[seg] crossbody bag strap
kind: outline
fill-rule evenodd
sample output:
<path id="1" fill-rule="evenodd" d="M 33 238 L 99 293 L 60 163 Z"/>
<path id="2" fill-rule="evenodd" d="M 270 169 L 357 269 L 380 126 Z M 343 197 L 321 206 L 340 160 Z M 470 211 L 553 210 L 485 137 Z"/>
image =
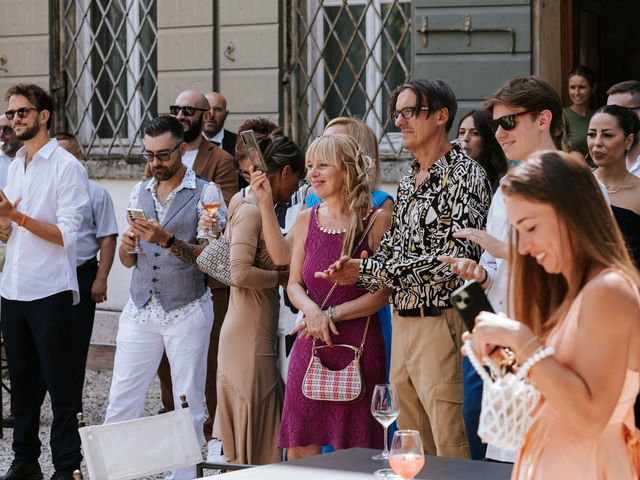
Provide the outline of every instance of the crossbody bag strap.
<path id="1" fill-rule="evenodd" d="M 371 215 L 368 223 L 361 235 L 351 256 L 357 251 L 358 247 L 363 243 L 376 220 L 382 211 L 380 207 Z M 356 352 L 356 356 L 360 356 L 362 353 L 366 339 L 367 334 L 370 321 L 370 316 L 368 316 L 360 346 Z M 323 310 L 326 303 L 337 287 L 337 283 L 334 283 L 321 305 L 321 310 Z M 314 337 L 312 347 L 312 351 L 315 355 L 316 348 L 316 340 Z"/>
<path id="2" fill-rule="evenodd" d="M 375 221 L 383 209 L 377 209 L 370 217 L 370 219 L 367 225 L 361 235 L 356 244 L 355 249 L 350 256 L 353 256 L 357 250 L 359 246 L 363 243 Z M 327 302 L 337 287 L 337 283 L 334 283 L 330 290 L 327 294 L 325 298 L 320 307 L 323 310 Z"/>

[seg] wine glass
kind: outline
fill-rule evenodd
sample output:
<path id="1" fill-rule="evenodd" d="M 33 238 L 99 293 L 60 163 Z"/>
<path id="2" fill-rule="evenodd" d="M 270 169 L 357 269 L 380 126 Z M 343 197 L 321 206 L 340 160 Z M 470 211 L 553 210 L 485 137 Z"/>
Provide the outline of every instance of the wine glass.
<path id="1" fill-rule="evenodd" d="M 396 419 L 400 413 L 399 398 L 396 386 L 393 384 L 377 384 L 374 389 L 371 402 L 371 412 L 374 417 L 384 428 L 384 449 L 381 453 L 371 457 L 376 460 L 387 460 L 389 455 L 388 445 L 388 428 Z"/>
<path id="2" fill-rule="evenodd" d="M 207 185 L 202 192 L 201 201 L 202 207 L 209 216 L 216 221 L 216 214 L 220 207 L 222 200 L 222 196 L 218 189 L 213 187 L 213 185 Z M 218 235 L 210 231 L 208 232 L 204 230 L 199 230 L 196 238 L 203 238 L 207 239 L 216 237 Z"/>
<path id="3" fill-rule="evenodd" d="M 425 462 L 423 448 L 419 432 L 415 430 L 399 430 L 395 432 L 389 456 L 389 463 L 392 469 L 405 480 L 413 479 L 416 474 L 420 472 L 423 467 Z"/>

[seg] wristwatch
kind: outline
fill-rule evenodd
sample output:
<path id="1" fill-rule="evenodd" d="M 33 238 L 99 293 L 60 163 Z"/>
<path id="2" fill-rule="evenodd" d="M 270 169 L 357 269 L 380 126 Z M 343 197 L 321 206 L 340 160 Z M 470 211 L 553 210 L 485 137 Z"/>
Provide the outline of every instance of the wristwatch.
<path id="1" fill-rule="evenodd" d="M 333 306 L 330 306 L 325 312 L 334 325 L 339 325 L 340 321 L 335 319 L 334 314 L 335 314 L 335 310 Z"/>

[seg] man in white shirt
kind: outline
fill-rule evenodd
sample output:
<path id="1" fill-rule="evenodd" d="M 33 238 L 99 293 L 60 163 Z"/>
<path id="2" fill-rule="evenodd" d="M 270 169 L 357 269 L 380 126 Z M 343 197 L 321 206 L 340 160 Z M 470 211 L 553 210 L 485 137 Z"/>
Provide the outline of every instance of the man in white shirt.
<path id="1" fill-rule="evenodd" d="M 88 201 L 86 174 L 81 164 L 48 135 L 53 105 L 51 97 L 39 86 L 20 84 L 7 90 L 8 109 L 5 113 L 18 137 L 24 144 L 9 167 L 7 187 L 0 194 L 0 240 L 7 243 L 7 258 L 0 286 L 2 307 L 0 325 L 5 344 L 12 390 L 12 403 L 15 420 L 13 441 L 14 459 L 3 480 L 42 479 L 39 463 L 40 445 L 38 434 L 41 405 L 47 390 L 51 399 L 53 414 L 50 441 L 54 470 L 53 480 L 72 480 L 72 470 L 79 468 L 81 457 L 76 415 L 81 407 L 81 390 L 70 373 L 79 368 L 72 354 L 73 330 L 70 307 L 79 300 L 78 285 L 75 273 L 77 232 L 82 220 L 81 210 Z"/>
<path id="2" fill-rule="evenodd" d="M 221 204 L 217 213 L 218 223 L 221 227 L 226 219 L 226 210 L 220 190 L 215 184 L 200 178 L 180 160 L 186 148 L 180 123 L 171 116 L 161 116 L 150 121 L 144 129 L 144 156 L 151 168 L 152 177 L 137 184 L 130 195 L 129 207 L 143 210 L 147 220 L 136 219 L 124 233 L 119 251 L 120 260 L 125 267 L 133 269 L 129 300 L 123 309 L 119 324 L 113 373 L 105 424 L 140 417 L 148 388 L 165 349 L 170 366 L 170 378 L 174 388 L 173 403 L 179 405 L 179 395 L 186 395 L 198 439 L 203 440 L 204 396 L 209 338 L 213 320 L 211 293 L 206 285 L 205 276 L 194 264 L 202 248 L 196 238 L 199 218 L 204 214 L 203 201 Z M 196 466 L 174 471 L 172 479 L 193 479 Z"/>
<path id="3" fill-rule="evenodd" d="M 613 104 L 625 107 L 633 111 L 640 119 L 640 81 L 636 80 L 630 80 L 615 84 L 607 90 L 608 97 L 607 102 L 608 106 Z M 627 153 L 626 161 L 629 172 L 636 176 L 640 177 L 640 139 L 637 135 L 630 149 Z"/>

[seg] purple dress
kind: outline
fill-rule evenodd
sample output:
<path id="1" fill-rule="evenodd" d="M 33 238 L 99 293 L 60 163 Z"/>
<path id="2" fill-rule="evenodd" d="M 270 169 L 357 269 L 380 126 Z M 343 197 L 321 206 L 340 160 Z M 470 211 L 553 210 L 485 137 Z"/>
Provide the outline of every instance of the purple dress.
<path id="1" fill-rule="evenodd" d="M 337 449 L 357 447 L 382 449 L 383 443 L 383 428 L 373 417 L 370 410 L 372 392 L 376 384 L 385 383 L 385 349 L 384 340 L 377 314 L 372 314 L 361 361 L 366 393 L 359 401 L 352 403 L 328 402 L 307 399 L 303 394 L 301 385 L 310 360 L 312 342 L 310 338 L 296 340 L 291 354 L 279 440 L 279 448 L 299 446 L 330 444 Z M 340 257 L 344 234 L 333 234 L 322 232 L 317 225 L 316 206 L 312 208 L 305 248 L 305 257 L 302 274 L 310 298 L 320 306 L 333 284 L 327 281 L 313 277 L 315 272 L 324 270 Z M 367 317 L 341 322 L 338 328 L 340 336 L 333 336 L 334 343 L 350 344 L 357 347 L 361 344 Z M 335 370 L 344 368 L 354 357 L 353 351 L 346 348 L 320 349 L 318 354 L 325 366 Z M 366 292 L 351 285 L 337 287 L 324 307 L 334 306 L 359 297 Z M 371 253 L 366 241 L 358 249 L 354 257 L 358 258 L 364 249 Z"/>

